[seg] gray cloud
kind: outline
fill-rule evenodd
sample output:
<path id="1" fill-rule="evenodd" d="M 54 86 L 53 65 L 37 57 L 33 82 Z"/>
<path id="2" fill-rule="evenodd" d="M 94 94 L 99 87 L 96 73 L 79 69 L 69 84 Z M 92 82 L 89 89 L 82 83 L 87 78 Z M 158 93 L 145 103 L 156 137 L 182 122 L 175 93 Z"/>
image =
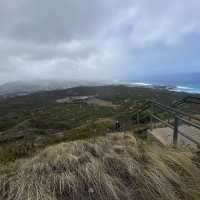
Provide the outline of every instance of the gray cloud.
<path id="1" fill-rule="evenodd" d="M 200 24 L 199 17 L 200 3 L 196 0 L 172 0 L 166 1 L 154 0 L 150 1 L 146 0 L 129 0 L 125 1 L 117 0 L 87 0 L 83 1 L 77 0 L 62 0 L 58 1 L 48 0 L 16 0 L 11 3 L 6 0 L 0 0 L 0 83 L 19 79 L 42 78 L 53 78 L 76 79 L 86 80 L 87 79 L 95 80 L 99 79 L 106 80 L 125 79 L 132 74 L 159 73 L 166 71 L 170 73 L 174 71 L 174 65 L 181 71 L 189 71 L 193 72 L 200 71 L 198 67 L 199 62 L 197 54 L 193 50 L 197 47 L 198 39 L 194 42 L 193 35 L 199 39 Z M 194 53 L 186 54 L 184 50 L 188 48 Z M 196 64 L 193 66 L 184 66 L 184 62 L 188 64 L 191 62 Z M 182 55 L 187 55 L 187 63 L 185 59 Z"/>

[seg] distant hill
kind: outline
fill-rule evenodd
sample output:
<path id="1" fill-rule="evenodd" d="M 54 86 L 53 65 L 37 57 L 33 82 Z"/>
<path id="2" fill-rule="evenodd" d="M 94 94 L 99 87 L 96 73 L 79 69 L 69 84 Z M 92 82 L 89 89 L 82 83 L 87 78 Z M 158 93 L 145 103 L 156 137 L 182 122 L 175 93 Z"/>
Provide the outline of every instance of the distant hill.
<path id="1" fill-rule="evenodd" d="M 88 85 L 98 85 L 94 83 L 84 82 L 67 81 L 59 80 L 35 80 L 33 81 L 20 81 L 10 82 L 0 85 L 0 95 L 9 96 L 18 95 L 16 96 L 21 96 L 35 92 L 42 91 L 61 90 L 75 87 L 79 86 Z"/>

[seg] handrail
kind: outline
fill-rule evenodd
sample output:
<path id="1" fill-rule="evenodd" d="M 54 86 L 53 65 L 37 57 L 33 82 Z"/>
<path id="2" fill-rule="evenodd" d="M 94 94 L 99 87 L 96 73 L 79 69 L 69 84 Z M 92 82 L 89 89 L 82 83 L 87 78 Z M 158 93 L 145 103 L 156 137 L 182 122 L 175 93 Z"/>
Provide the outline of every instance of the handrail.
<path id="1" fill-rule="evenodd" d="M 187 117 L 191 119 L 193 119 L 199 122 L 200 124 L 200 119 L 196 117 L 184 112 L 177 109 L 175 109 L 169 106 L 165 105 L 162 104 L 151 100 L 151 104 L 152 102 L 155 106 L 156 105 L 162 109 L 168 112 L 172 112 L 174 114 L 179 114 Z"/>
<path id="2" fill-rule="evenodd" d="M 186 138 L 197 145 L 200 145 L 200 142 L 199 142 L 195 140 L 191 137 L 190 137 L 181 131 L 178 131 L 180 135 L 184 136 Z"/>
<path id="3" fill-rule="evenodd" d="M 180 100 L 173 103 L 172 106 L 174 107 L 187 103 L 200 104 L 200 97 L 190 96 L 188 96 Z"/>
<path id="4" fill-rule="evenodd" d="M 194 143 L 198 145 L 200 145 L 200 142 L 198 142 L 191 137 L 188 136 L 181 131 L 179 130 L 177 130 L 179 134 L 183 136 Z M 156 116 L 152 114 L 152 117 L 157 120 L 164 124 L 165 125 L 172 129 L 174 129 L 174 125 L 173 127 L 172 125 L 168 123 L 163 120 L 162 120 Z"/>
<path id="5" fill-rule="evenodd" d="M 193 116 L 191 116 L 191 115 L 181 111 L 162 104 L 154 101 L 151 101 L 151 111 L 148 113 L 150 113 L 151 123 L 151 127 L 153 127 L 153 118 L 159 121 L 168 127 L 174 130 L 173 141 L 173 142 L 176 147 L 178 139 L 178 134 L 182 135 L 183 136 L 192 142 L 198 145 L 200 145 L 200 142 L 199 142 L 195 140 L 191 137 L 187 135 L 178 129 L 179 123 L 180 120 L 183 123 L 193 127 L 199 130 L 200 130 L 200 125 L 199 123 L 195 123 L 189 120 L 185 119 L 185 117 L 188 117 L 190 119 L 194 119 L 200 122 L 200 119 Z M 175 120 L 175 124 L 171 124 L 160 118 L 154 114 L 154 106 L 156 106 L 160 108 L 161 110 L 166 111 L 173 114 Z"/>
<path id="6" fill-rule="evenodd" d="M 167 126 L 173 129 L 174 127 L 170 124 L 166 122 L 165 121 L 160 119 L 160 118 L 153 114 L 151 114 L 152 117 L 157 120 L 161 122 Z"/>
<path id="7" fill-rule="evenodd" d="M 184 122 L 184 123 L 194 127 L 200 130 L 200 125 L 199 125 L 187 120 L 177 116 L 178 119 Z"/>

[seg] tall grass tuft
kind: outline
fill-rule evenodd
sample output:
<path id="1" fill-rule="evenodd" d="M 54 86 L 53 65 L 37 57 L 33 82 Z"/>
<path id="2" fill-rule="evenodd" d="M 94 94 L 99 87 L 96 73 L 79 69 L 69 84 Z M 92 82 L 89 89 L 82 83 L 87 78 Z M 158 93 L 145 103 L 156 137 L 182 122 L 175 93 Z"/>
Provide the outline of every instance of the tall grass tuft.
<path id="1" fill-rule="evenodd" d="M 118 133 L 120 134 L 111 134 L 105 137 L 101 137 L 96 140 L 92 139 L 85 141 L 78 141 L 60 144 L 46 149 L 31 159 L 19 160 L 8 166 L 0 166 L 0 196 L 2 200 L 60 200 L 65 199 L 84 200 L 88 199 L 99 200 L 191 200 L 200 200 L 200 178 L 199 180 L 200 171 L 192 162 L 189 156 L 184 153 L 169 149 L 160 149 L 141 144 L 131 135 Z"/>

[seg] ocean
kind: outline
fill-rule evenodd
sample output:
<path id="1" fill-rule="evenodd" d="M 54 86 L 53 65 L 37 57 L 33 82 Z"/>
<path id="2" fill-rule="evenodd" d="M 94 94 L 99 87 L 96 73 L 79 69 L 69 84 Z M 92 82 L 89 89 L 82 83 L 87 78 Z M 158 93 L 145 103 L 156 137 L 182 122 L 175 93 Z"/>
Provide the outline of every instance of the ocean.
<path id="1" fill-rule="evenodd" d="M 159 86 L 164 86 L 168 89 L 172 91 L 183 92 L 200 94 L 200 74 L 196 73 L 198 74 L 184 74 L 178 75 L 174 74 L 170 75 L 166 75 L 143 77 L 135 79 L 129 80 L 128 83 L 132 85 L 148 87 Z"/>

